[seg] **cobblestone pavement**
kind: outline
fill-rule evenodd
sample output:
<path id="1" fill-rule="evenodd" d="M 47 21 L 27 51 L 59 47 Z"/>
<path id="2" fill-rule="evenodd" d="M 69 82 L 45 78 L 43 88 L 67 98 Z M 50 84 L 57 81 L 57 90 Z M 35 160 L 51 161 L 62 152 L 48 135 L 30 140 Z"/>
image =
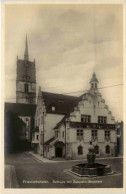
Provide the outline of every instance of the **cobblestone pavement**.
<path id="1" fill-rule="evenodd" d="M 112 166 L 112 170 L 116 172 L 116 174 L 112 176 L 99 177 L 95 178 L 79 178 L 67 172 L 68 169 L 71 169 L 72 166 L 79 163 L 83 163 L 83 160 L 77 161 L 73 161 L 67 162 L 65 161 L 57 163 L 48 163 L 37 160 L 25 153 L 17 153 L 19 154 L 14 154 L 6 155 L 5 160 L 6 165 L 13 165 L 15 168 L 17 178 L 19 187 L 22 188 L 120 188 L 122 187 L 123 177 L 122 172 L 123 174 L 123 159 L 121 158 L 111 158 L 96 160 L 98 162 L 111 165 Z M 17 186 L 13 184 L 14 189 Z"/>

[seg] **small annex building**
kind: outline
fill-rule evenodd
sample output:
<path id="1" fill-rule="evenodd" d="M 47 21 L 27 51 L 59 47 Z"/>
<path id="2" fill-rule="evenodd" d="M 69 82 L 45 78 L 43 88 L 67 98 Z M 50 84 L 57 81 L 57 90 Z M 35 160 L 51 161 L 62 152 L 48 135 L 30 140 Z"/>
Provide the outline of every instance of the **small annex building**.
<path id="1" fill-rule="evenodd" d="M 41 88 L 39 88 L 39 93 L 38 93 L 36 110 L 35 115 L 35 126 L 34 130 L 32 134 L 32 144 L 36 153 L 50 159 L 57 157 L 60 157 L 70 159 L 85 158 L 88 152 L 89 142 L 92 141 L 94 146 L 97 157 L 102 157 L 115 156 L 117 151 L 117 132 L 115 119 L 105 102 L 101 94 L 98 89 L 98 85 L 99 83 L 95 73 L 94 72 L 90 81 L 90 89 L 79 97 L 57 94 L 50 93 L 41 91 Z"/>

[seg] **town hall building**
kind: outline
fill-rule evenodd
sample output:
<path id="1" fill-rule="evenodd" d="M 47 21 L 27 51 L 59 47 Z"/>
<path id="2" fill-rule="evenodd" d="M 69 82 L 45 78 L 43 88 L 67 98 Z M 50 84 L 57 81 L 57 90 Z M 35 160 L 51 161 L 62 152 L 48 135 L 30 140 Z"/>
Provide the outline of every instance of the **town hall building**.
<path id="1" fill-rule="evenodd" d="M 90 83 L 90 89 L 79 97 L 75 97 L 66 95 L 49 93 L 41 91 L 41 88 L 39 88 L 36 110 L 35 115 L 35 127 L 32 136 L 32 142 L 35 152 L 42 156 L 50 159 L 58 157 L 69 159 L 86 158 L 88 151 L 89 143 L 92 141 L 95 148 L 96 156 L 99 157 L 103 157 L 115 156 L 117 147 L 117 132 L 115 119 L 105 102 L 101 94 L 98 89 L 99 82 L 94 71 Z"/>
<path id="2" fill-rule="evenodd" d="M 23 136 L 23 138 L 27 140 L 31 144 L 34 151 L 35 152 L 43 157 L 50 159 L 57 157 L 69 159 L 86 158 L 88 151 L 89 143 L 92 141 L 95 148 L 96 156 L 99 157 L 103 157 L 115 156 L 117 151 L 117 127 L 114 116 L 109 108 L 106 104 L 104 99 L 98 89 L 99 82 L 94 71 L 90 81 L 90 87 L 88 91 L 79 97 L 72 96 L 41 91 L 41 87 L 39 87 L 38 97 L 36 101 L 36 79 L 35 60 L 30 62 L 29 57 L 28 50 L 27 35 L 26 37 L 24 59 L 19 59 L 17 56 L 17 67 L 16 90 L 16 103 L 5 103 L 5 112 L 7 116 L 5 116 L 8 121 L 8 116 L 11 119 L 13 113 L 22 120 L 22 125 L 21 140 Z M 10 128 L 9 124 L 5 127 L 8 134 Z"/>

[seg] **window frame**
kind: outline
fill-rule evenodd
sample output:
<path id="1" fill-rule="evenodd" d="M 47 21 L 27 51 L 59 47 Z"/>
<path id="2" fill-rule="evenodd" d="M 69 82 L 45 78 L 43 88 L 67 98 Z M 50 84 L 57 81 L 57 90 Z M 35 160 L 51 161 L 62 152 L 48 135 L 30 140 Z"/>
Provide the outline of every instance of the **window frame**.
<path id="1" fill-rule="evenodd" d="M 92 131 L 91 129 L 91 136 L 93 140 L 97 140 L 98 138 L 98 130 L 97 129 L 93 129 Z"/>
<path id="2" fill-rule="evenodd" d="M 53 105 L 51 108 L 51 109 L 53 112 L 56 111 L 56 107 Z"/>
<path id="3" fill-rule="evenodd" d="M 101 124 L 107 124 L 107 116 L 98 116 L 98 123 Z"/>
<path id="4" fill-rule="evenodd" d="M 84 132 L 83 129 L 77 129 L 76 131 L 76 135 L 78 140 L 83 140 L 83 136 Z"/>
<path id="5" fill-rule="evenodd" d="M 39 134 L 36 135 L 36 140 L 39 140 Z"/>
<path id="6" fill-rule="evenodd" d="M 110 130 L 105 130 L 105 140 L 109 141 L 110 139 Z"/>
<path id="7" fill-rule="evenodd" d="M 91 115 L 86 115 L 82 114 L 81 117 L 81 122 L 86 123 L 91 123 Z"/>

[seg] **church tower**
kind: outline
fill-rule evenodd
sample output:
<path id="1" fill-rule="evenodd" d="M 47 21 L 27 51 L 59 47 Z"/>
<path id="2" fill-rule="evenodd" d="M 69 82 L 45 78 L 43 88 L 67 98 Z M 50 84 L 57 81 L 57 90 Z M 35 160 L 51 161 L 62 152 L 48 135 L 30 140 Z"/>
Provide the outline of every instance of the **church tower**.
<path id="1" fill-rule="evenodd" d="M 29 61 L 28 48 L 27 35 L 26 38 L 25 47 L 24 60 L 18 59 L 18 56 L 17 59 L 17 70 L 16 87 L 16 103 L 32 104 L 36 104 L 36 80 L 35 63 L 35 59 L 33 62 Z"/>

